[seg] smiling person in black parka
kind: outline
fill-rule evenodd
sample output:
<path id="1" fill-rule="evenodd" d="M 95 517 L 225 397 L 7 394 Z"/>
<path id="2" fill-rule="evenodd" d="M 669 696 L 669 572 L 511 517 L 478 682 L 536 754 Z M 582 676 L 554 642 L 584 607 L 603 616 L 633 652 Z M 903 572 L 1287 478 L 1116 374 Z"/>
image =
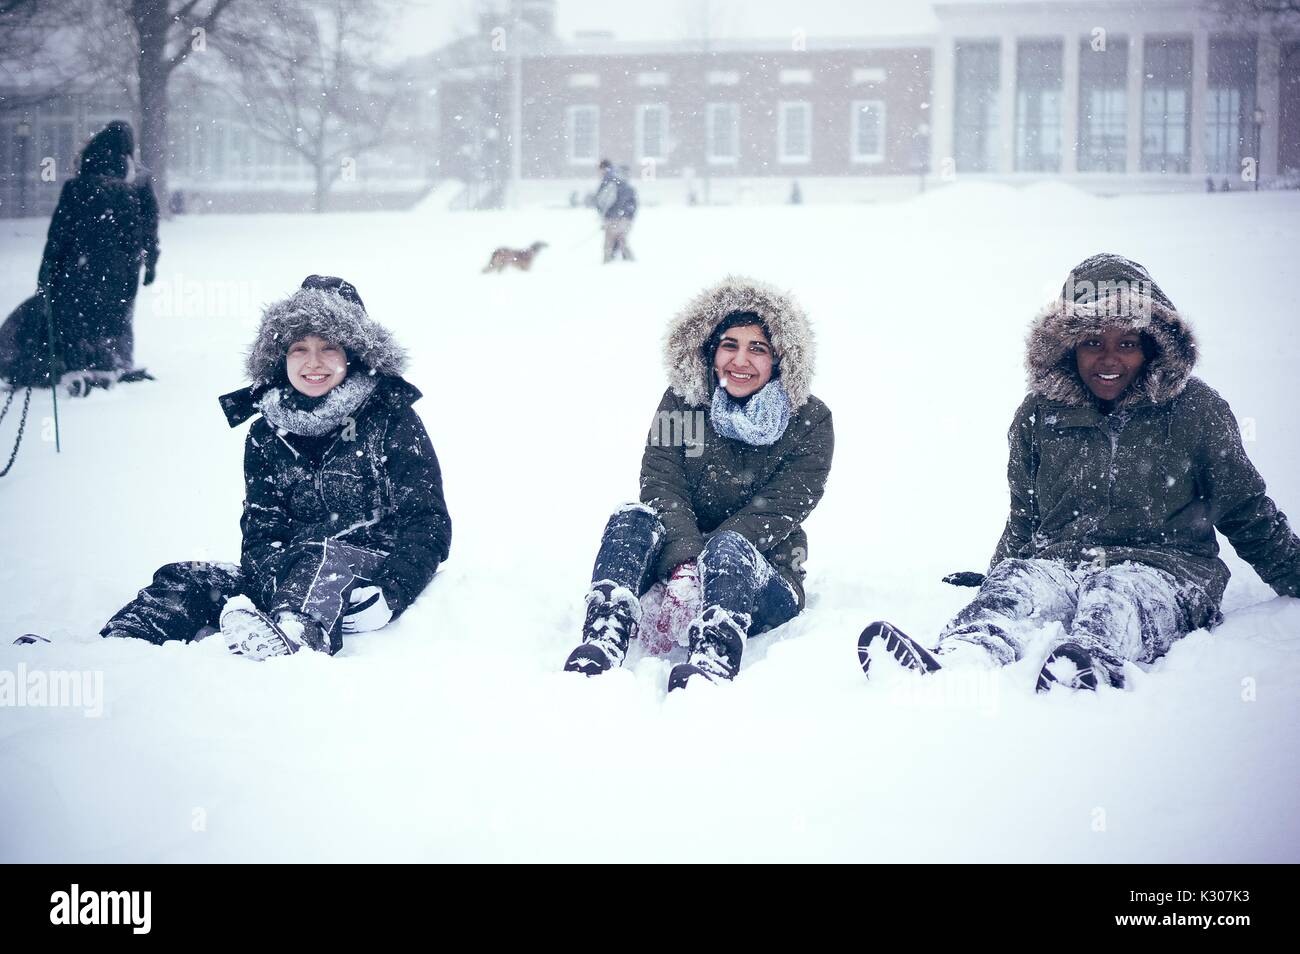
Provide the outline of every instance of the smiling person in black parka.
<path id="1" fill-rule="evenodd" d="M 308 648 L 333 653 L 342 647 L 342 634 L 377 629 L 398 617 L 425 588 L 450 549 L 451 525 L 444 499 L 439 464 L 423 424 L 412 406 L 421 393 L 400 376 L 406 356 L 387 330 L 368 316 L 356 288 L 341 279 L 312 275 L 294 295 L 267 308 L 246 365 L 253 385 L 221 397 L 221 403 L 232 427 L 259 413 L 246 438 L 242 558 L 239 565 L 192 561 L 163 566 L 139 596 L 110 619 L 102 635 L 140 637 L 155 642 L 190 639 L 218 624 L 232 652 L 258 659 Z"/>

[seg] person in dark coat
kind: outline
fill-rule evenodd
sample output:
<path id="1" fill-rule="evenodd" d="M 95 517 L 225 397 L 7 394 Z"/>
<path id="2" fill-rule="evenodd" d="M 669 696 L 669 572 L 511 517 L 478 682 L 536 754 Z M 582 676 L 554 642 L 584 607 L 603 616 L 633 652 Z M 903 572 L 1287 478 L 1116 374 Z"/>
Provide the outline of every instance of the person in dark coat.
<path id="1" fill-rule="evenodd" d="M 631 262 L 633 258 L 627 238 L 637 211 L 638 201 L 636 191 L 610 160 L 604 158 L 599 165 L 602 179 L 595 194 L 595 203 L 604 223 L 604 263 L 608 263 L 618 257 Z"/>
<path id="2" fill-rule="evenodd" d="M 831 412 L 810 390 L 813 367 L 813 337 L 805 314 L 791 298 L 760 282 L 733 277 L 701 293 L 671 322 L 665 357 L 670 383 L 655 414 L 642 459 L 640 503 L 624 505 L 608 521 L 595 563 L 581 643 L 569 656 L 565 669 L 594 676 L 622 663 L 642 624 L 662 630 L 661 619 L 686 630 L 670 634 L 689 645 L 688 659 L 670 672 L 669 689 L 679 688 L 694 676 L 716 682 L 735 678 L 748 636 L 790 621 L 804 606 L 803 578 L 809 543 L 801 525 L 822 498 L 835 444 Z M 655 623 L 643 618 L 643 608 L 655 614 Z"/>
<path id="3" fill-rule="evenodd" d="M 341 279 L 312 275 L 294 295 L 267 308 L 246 364 L 252 385 L 223 396 L 220 402 L 232 428 L 258 413 L 246 440 L 241 564 L 187 562 L 163 566 L 139 596 L 110 619 L 101 634 L 144 638 L 153 642 L 191 639 L 218 625 L 233 652 L 259 659 L 307 648 L 337 653 L 344 634 L 376 629 L 399 617 L 426 587 L 449 552 L 451 529 L 437 456 L 413 404 L 422 394 L 400 376 L 406 356 L 387 330 L 368 316 L 356 288 Z"/>
<path id="4" fill-rule="evenodd" d="M 132 318 L 142 264 L 145 269 L 143 285 L 154 282 L 158 257 L 158 206 L 147 171 L 133 163 L 135 143 L 131 124 L 117 119 L 94 136 L 83 149 L 77 175 L 65 183 L 49 228 L 37 289 L 47 296 L 54 317 L 63 366 L 67 372 L 84 372 L 97 383 L 110 383 L 125 376 L 132 380 L 148 376 L 134 367 Z"/>
<path id="5" fill-rule="evenodd" d="M 1190 630 L 1217 625 L 1229 571 L 1219 556 L 1216 528 L 1279 595 L 1300 596 L 1300 540 L 1267 494 L 1265 483 L 1246 454 L 1237 422 L 1226 400 L 1191 372 L 1197 358 L 1197 343 L 1187 322 L 1143 266 L 1115 254 L 1099 254 L 1073 268 L 1059 297 L 1036 317 L 1030 333 L 1027 358 L 1030 392 L 1016 412 L 1009 434 L 1010 514 L 978 596 L 944 628 L 935 654 L 883 623 L 863 634 L 862 663 L 869 669 L 869 644 L 878 636 L 904 665 L 927 672 L 959 661 L 1000 666 L 1022 659 L 1028 637 L 1046 624 L 1059 621 L 1066 630 L 1040 675 L 1040 688 L 1050 688 L 1062 670 L 1073 687 L 1095 688 L 1099 681 L 1122 686 L 1125 662 L 1152 663 Z"/>

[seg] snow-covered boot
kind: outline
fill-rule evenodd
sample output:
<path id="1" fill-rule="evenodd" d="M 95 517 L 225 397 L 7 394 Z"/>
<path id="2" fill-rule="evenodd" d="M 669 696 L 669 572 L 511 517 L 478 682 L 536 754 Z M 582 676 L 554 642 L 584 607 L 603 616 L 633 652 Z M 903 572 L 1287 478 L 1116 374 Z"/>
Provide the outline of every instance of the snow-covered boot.
<path id="1" fill-rule="evenodd" d="M 274 621 L 255 607 L 251 600 L 243 596 L 236 596 L 227 601 L 220 615 L 220 628 L 231 654 L 246 656 L 259 661 L 276 656 L 290 654 L 297 651 L 299 644 L 289 639 Z"/>
<path id="2" fill-rule="evenodd" d="M 882 641 L 886 650 L 904 667 L 924 674 L 939 670 L 941 666 L 933 653 L 888 622 L 876 621 L 866 626 L 858 641 L 858 655 L 860 664 L 864 674 L 869 676 L 870 662 L 869 649 L 873 642 Z"/>
<path id="3" fill-rule="evenodd" d="M 714 683 L 732 680 L 738 672 L 749 626 L 752 621 L 748 614 L 733 614 L 717 606 L 710 606 L 691 624 L 689 629 L 690 651 L 687 662 L 675 666 L 669 674 L 668 691 L 685 687 L 689 679 L 697 676 Z"/>
<path id="4" fill-rule="evenodd" d="M 1112 672 L 1103 664 L 1096 660 L 1089 651 L 1077 643 L 1067 641 L 1055 647 L 1047 658 L 1038 676 L 1036 687 L 1036 692 L 1046 692 L 1059 684 L 1074 689 L 1097 690 L 1101 678 L 1114 687 L 1123 687 L 1123 675 Z M 1069 672 L 1070 666 L 1066 663 L 1073 664 L 1073 672 Z"/>
<path id="5" fill-rule="evenodd" d="M 23 645 L 34 644 L 38 642 L 49 643 L 52 641 L 47 638 L 36 634 L 28 634 L 22 635 L 15 639 L 13 645 Z"/>
<path id="6" fill-rule="evenodd" d="M 287 640 L 296 646 L 295 651 L 300 648 L 331 654 L 339 647 L 332 646 L 323 629 L 315 620 L 308 616 L 294 611 L 285 610 L 278 613 L 275 621 L 278 628 Z"/>
<path id="7" fill-rule="evenodd" d="M 595 584 L 586 597 L 587 609 L 582 636 L 582 643 L 571 652 L 564 667 L 565 671 L 596 675 L 623 664 L 630 642 L 636 635 L 641 615 L 640 601 L 631 591 L 610 581 L 602 581 Z"/>

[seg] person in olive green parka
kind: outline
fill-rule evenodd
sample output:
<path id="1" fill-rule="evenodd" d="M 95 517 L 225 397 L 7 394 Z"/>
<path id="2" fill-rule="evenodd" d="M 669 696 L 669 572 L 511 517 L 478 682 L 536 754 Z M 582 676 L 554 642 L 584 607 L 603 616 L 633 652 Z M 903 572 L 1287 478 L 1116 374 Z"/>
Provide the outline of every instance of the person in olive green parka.
<path id="1" fill-rule="evenodd" d="M 1022 658 L 1028 636 L 1048 623 L 1061 622 L 1066 635 L 1054 647 L 1038 681 L 1040 690 L 1065 680 L 1075 687 L 1095 688 L 1099 678 L 1122 686 L 1124 662 L 1151 663 L 1187 632 L 1217 624 L 1229 571 L 1219 556 L 1216 528 L 1279 595 L 1300 597 L 1300 542 L 1245 452 L 1237 422 L 1226 400 L 1192 373 L 1198 350 L 1191 328 L 1142 265 L 1114 254 L 1099 254 L 1073 268 L 1059 297 L 1037 316 L 1030 331 L 1027 351 L 1030 391 L 1016 413 L 1009 434 L 1010 514 L 978 596 L 946 626 L 934 654 L 887 624 L 870 625 L 858 644 L 864 670 L 870 670 L 870 644 L 880 637 L 903 665 L 927 672 L 959 661 L 1002 666 Z"/>
<path id="2" fill-rule="evenodd" d="M 747 635 L 783 624 L 804 607 L 803 577 L 809 542 L 801 525 L 821 499 L 832 460 L 834 436 L 830 409 L 811 393 L 814 341 L 806 315 L 790 297 L 761 282 L 733 276 L 697 296 L 670 324 L 664 349 L 670 385 L 657 408 L 642 458 L 640 502 L 621 507 L 608 521 L 595 564 L 581 644 L 570 654 L 565 670 L 595 675 L 622 664 L 630 644 L 640 631 L 657 636 L 660 652 L 677 641 L 689 644 L 689 657 L 670 672 L 668 689 L 680 688 L 695 676 L 715 683 L 735 678 Z"/>

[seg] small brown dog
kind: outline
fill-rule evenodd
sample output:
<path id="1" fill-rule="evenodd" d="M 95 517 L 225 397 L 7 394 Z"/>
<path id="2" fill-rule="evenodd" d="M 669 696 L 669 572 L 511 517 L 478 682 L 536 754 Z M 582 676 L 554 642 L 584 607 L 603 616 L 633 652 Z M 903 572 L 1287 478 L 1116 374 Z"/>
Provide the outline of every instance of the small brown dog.
<path id="1" fill-rule="evenodd" d="M 548 245 L 544 242 L 535 242 L 527 249 L 513 249 L 505 247 L 500 247 L 493 252 L 487 265 L 482 271 L 485 273 L 494 271 L 499 273 L 512 265 L 524 271 L 528 271 L 539 251 Z"/>

